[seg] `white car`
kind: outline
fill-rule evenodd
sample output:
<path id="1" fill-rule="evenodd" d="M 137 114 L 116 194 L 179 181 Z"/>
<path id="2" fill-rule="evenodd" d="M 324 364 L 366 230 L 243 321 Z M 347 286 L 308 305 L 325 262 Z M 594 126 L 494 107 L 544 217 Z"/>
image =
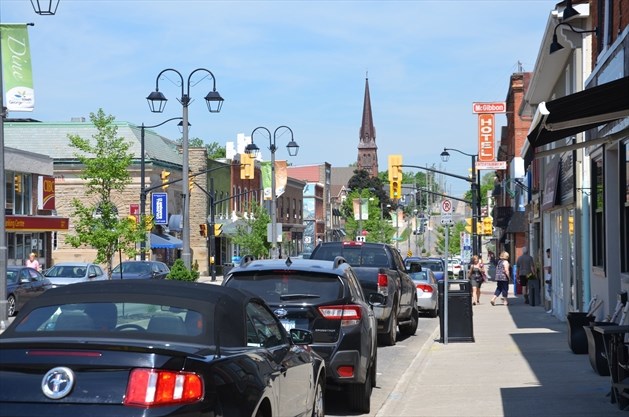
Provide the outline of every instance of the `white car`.
<path id="1" fill-rule="evenodd" d="M 413 281 L 416 287 L 417 297 L 417 305 L 419 310 L 423 312 L 427 312 L 430 317 L 438 317 L 438 302 L 439 298 L 438 289 L 438 283 L 432 270 L 423 267 L 421 271 L 409 272 L 409 275 Z"/>
<path id="2" fill-rule="evenodd" d="M 99 265 L 90 263 L 76 262 L 62 262 L 57 264 L 45 271 L 44 275 L 52 284 L 53 288 L 75 283 L 108 279 L 106 274 Z"/>
<path id="3" fill-rule="evenodd" d="M 462 268 L 462 267 L 461 263 L 459 259 L 454 258 L 448 260 L 448 272 L 450 273 L 450 277 L 457 279 L 459 278 Z"/>

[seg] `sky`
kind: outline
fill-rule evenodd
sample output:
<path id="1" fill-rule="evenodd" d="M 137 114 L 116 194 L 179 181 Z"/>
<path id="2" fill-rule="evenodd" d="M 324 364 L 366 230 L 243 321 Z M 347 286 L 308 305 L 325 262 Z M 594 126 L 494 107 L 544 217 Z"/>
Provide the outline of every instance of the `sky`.
<path id="1" fill-rule="evenodd" d="M 458 175 L 468 175 L 472 158 L 452 152 L 449 162 L 444 163 L 439 156 L 445 146 L 473 154 L 477 153 L 477 115 L 472 113 L 472 102 L 503 102 L 507 95 L 510 76 L 519 69 L 533 71 L 546 23 L 557 1 L 539 0 L 294 1 L 128 0 L 61 0 L 55 16 L 36 16 L 28 0 L 1 0 L 0 23 L 36 23 L 29 30 L 35 93 L 35 110 L 30 113 L 10 112 L 8 118 L 28 117 L 45 122 L 63 122 L 79 116 L 87 119 L 101 108 L 119 121 L 153 126 L 173 117 L 182 117 L 182 88 L 175 73 L 159 79 L 159 89 L 169 100 L 163 113 L 151 113 L 145 98 L 155 89 L 157 76 L 162 70 L 171 68 L 181 72 L 185 90 L 193 101 L 189 106 L 190 138 L 200 138 L 208 143 L 235 141 L 239 132 L 248 135 L 261 125 L 273 132 L 279 126 L 290 126 L 300 147 L 297 157 L 289 157 L 285 147 L 290 137 L 278 130 L 276 159 L 286 159 L 293 165 L 329 163 L 344 168 L 356 161 L 363 107 L 365 80 L 368 76 L 380 171 L 386 170 L 388 154 L 403 154 L 403 164 L 429 166 Z M 208 69 L 215 77 L 216 89 L 225 100 L 221 113 L 208 113 L 204 98 L 212 88 L 212 78 L 202 76 L 198 68 Z M 445 190 L 457 196 L 469 188 L 468 182 L 446 177 Z M 181 136 L 173 121 L 154 130 L 175 140 Z M 269 138 L 256 134 L 253 139 L 261 149 L 263 159 L 270 159 Z M 507 124 L 504 115 L 496 115 L 497 127 Z"/>

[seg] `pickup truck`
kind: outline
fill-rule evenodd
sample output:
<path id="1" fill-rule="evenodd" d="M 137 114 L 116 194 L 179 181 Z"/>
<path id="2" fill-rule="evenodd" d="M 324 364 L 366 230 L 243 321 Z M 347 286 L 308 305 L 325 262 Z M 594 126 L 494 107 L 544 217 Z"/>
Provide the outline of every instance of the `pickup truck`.
<path id="1" fill-rule="evenodd" d="M 349 241 L 347 242 L 323 242 L 316 246 L 311 255 L 310 259 L 327 260 L 333 260 L 338 256 L 342 256 L 351 266 L 357 276 L 366 300 L 370 293 L 378 293 L 385 296 L 385 303 L 380 306 L 374 306 L 374 312 L 377 320 L 378 336 L 378 342 L 383 345 L 391 346 L 396 344 L 398 326 L 401 335 L 407 336 L 414 335 L 418 327 L 419 313 L 417 305 L 417 295 L 414 283 L 407 273 L 402 257 L 394 247 L 386 244 Z"/>

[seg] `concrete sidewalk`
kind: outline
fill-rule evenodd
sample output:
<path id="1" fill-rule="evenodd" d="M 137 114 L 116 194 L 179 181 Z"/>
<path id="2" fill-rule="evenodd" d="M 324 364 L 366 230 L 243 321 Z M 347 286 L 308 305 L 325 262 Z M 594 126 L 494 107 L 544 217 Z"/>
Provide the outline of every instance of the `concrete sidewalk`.
<path id="1" fill-rule="evenodd" d="M 524 303 L 522 297 L 509 296 L 509 306 L 502 305 L 499 298 L 494 307 L 489 302 L 497 284 L 489 281 L 482 288 L 481 304 L 473 307 L 473 324 L 474 342 L 450 342 L 446 345 L 439 342 L 440 330 L 438 325 L 434 336 L 417 355 L 377 415 L 382 417 L 395 416 L 503 416 L 507 417 L 526 416 L 615 416 L 628 415 L 609 402 L 610 376 L 600 376 L 592 369 L 587 355 L 574 355 L 568 345 L 567 324 L 546 313 L 541 306 L 533 307 Z"/>

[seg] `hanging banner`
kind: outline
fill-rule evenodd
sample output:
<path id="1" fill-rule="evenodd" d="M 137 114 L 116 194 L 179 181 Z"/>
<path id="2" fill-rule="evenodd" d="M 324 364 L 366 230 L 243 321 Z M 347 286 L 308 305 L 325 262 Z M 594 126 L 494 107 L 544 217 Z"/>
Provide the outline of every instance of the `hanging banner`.
<path id="1" fill-rule="evenodd" d="M 368 220 L 368 199 L 362 198 L 354 198 L 353 201 L 354 220 Z"/>
<path id="2" fill-rule="evenodd" d="M 5 101 L 5 105 L 8 111 L 33 111 L 34 107 L 34 94 L 30 53 L 27 26 L 26 24 L 0 24 L 0 49 L 2 53 L 0 57 L 4 86 L 6 90 Z"/>
<path id="3" fill-rule="evenodd" d="M 282 196 L 285 190 L 287 182 L 287 161 L 276 161 L 275 165 L 276 197 Z M 272 188 L 271 178 L 272 178 L 271 162 L 262 162 L 261 165 L 262 185 L 264 190 L 264 200 L 271 200 Z"/>
<path id="4" fill-rule="evenodd" d="M 38 210 L 55 210 L 55 178 L 51 176 L 38 176 L 38 184 L 37 188 L 38 196 Z"/>

